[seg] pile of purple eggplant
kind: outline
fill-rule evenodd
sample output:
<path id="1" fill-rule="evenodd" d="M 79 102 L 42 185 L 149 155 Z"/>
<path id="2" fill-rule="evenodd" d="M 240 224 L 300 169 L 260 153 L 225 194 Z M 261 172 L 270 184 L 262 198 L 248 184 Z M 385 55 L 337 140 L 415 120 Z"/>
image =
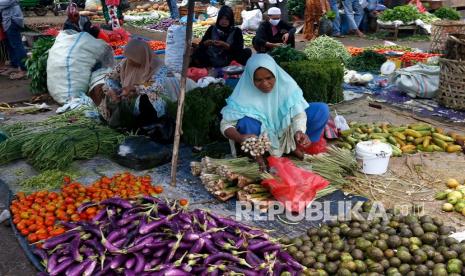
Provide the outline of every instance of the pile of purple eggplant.
<path id="1" fill-rule="evenodd" d="M 36 249 L 35 253 L 41 257 L 46 270 L 42 275 L 85 275 L 166 275 L 244 275 L 248 276 L 261 275 L 297 275 L 304 269 L 282 247 L 279 243 L 262 230 L 248 226 L 228 218 L 221 217 L 206 211 L 198 209 L 190 211 L 176 203 L 158 198 L 145 196 L 129 201 L 118 198 L 108 199 L 100 203 L 104 208 L 90 221 L 63 223 L 69 230 L 63 234 L 46 240 L 41 249 Z M 89 207 L 93 203 L 86 203 L 79 210 Z"/>

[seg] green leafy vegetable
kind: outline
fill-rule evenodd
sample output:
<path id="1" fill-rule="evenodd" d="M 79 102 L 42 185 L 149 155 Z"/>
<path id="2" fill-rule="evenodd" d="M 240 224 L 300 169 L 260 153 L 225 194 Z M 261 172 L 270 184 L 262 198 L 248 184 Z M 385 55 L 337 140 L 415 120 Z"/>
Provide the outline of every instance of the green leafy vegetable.
<path id="1" fill-rule="evenodd" d="M 394 21 L 399 20 L 405 23 L 409 23 L 414 21 L 418 19 L 420 19 L 421 14 L 420 13 L 416 7 L 411 5 L 402 5 L 404 6 L 399 6 L 395 7 L 392 9 L 388 9 L 383 12 L 379 17 L 380 20 L 385 22 L 390 21 Z"/>
<path id="2" fill-rule="evenodd" d="M 459 20 L 461 19 L 461 15 L 460 14 L 456 9 L 449 7 L 442 7 L 440 8 L 434 12 L 434 15 L 439 18 L 445 20 Z"/>
<path id="3" fill-rule="evenodd" d="M 62 186 L 64 177 L 67 176 L 73 178 L 77 177 L 74 173 L 68 172 L 64 172 L 59 170 L 53 169 L 55 170 L 47 170 L 37 175 L 20 182 L 21 191 L 26 192 L 33 192 L 39 190 L 48 189 L 46 190 L 56 189 Z"/>
<path id="4" fill-rule="evenodd" d="M 287 5 L 288 10 L 290 15 L 295 16 L 302 18 L 304 18 L 305 10 L 305 0 L 288 0 Z"/>
<path id="5" fill-rule="evenodd" d="M 227 86 L 211 85 L 205 88 L 198 88 L 193 90 L 186 94 L 185 105 L 184 110 L 182 127 L 183 131 L 183 141 L 191 145 L 199 146 L 222 140 L 224 138 L 220 132 L 221 110 L 226 104 L 225 100 L 232 93 L 232 89 Z M 175 117 L 177 104 L 170 102 L 167 107 L 168 113 Z"/>
<path id="6" fill-rule="evenodd" d="M 49 37 L 45 37 L 39 39 L 34 43 L 31 56 L 27 59 L 25 63 L 28 73 L 28 77 L 31 78 L 31 82 L 30 86 L 32 94 L 39 94 L 48 92 L 47 85 L 47 62 L 49 49 L 52 47 L 55 41 L 55 38 Z"/>
<path id="7" fill-rule="evenodd" d="M 363 53 L 357 56 L 351 58 L 347 64 L 347 68 L 353 70 L 362 72 L 366 72 L 379 73 L 381 65 L 387 60 L 385 56 L 372 51 L 364 51 Z"/>
<path id="8" fill-rule="evenodd" d="M 339 59 L 344 63 L 348 61 L 350 57 L 350 55 L 344 45 L 340 42 L 330 37 L 326 36 L 321 36 L 313 40 L 308 43 L 304 50 L 304 54 L 305 53 L 309 59 L 321 60 L 328 59 Z"/>
<path id="9" fill-rule="evenodd" d="M 285 62 L 297 61 L 306 60 L 307 56 L 302 52 L 288 46 L 284 46 L 286 47 L 282 47 L 274 48 L 270 53 L 270 54 L 275 60 L 278 64 Z"/>
<path id="10" fill-rule="evenodd" d="M 435 21 L 439 20 L 439 18 L 435 16 L 435 15 L 428 12 L 424 12 L 426 13 L 420 13 L 420 18 L 424 23 L 429 24 L 430 24 Z"/>

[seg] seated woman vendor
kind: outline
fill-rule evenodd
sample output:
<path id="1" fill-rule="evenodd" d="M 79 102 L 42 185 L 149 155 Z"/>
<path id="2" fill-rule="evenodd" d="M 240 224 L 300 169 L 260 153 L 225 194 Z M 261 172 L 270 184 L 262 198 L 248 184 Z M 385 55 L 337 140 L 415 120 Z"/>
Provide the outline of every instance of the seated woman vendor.
<path id="1" fill-rule="evenodd" d="M 281 10 L 276 7 L 272 7 L 267 11 L 268 19 L 260 23 L 255 36 L 252 43 L 256 51 L 260 53 L 264 53 L 268 52 L 277 47 L 281 47 L 285 45 L 290 45 L 293 49 L 295 46 L 295 35 L 296 29 L 290 24 L 286 22 L 281 19 Z"/>
<path id="2" fill-rule="evenodd" d="M 303 96 L 303 92 L 294 80 L 276 63 L 272 57 L 266 54 L 255 54 L 249 59 L 244 72 L 232 94 L 227 100 L 227 104 L 222 111 L 221 131 L 228 138 L 237 143 L 241 143 L 251 136 L 258 136 L 264 133 L 268 134 L 271 144 L 271 154 L 277 156 L 285 154 L 293 154 L 300 158 L 303 158 L 303 149 L 307 148 L 312 144 L 318 144 L 321 139 L 323 132 L 329 118 L 329 107 L 323 103 L 307 103 Z"/>
<path id="3" fill-rule="evenodd" d="M 212 67 L 218 68 L 227 66 L 234 60 L 244 66 L 252 53 L 251 49 L 247 48 L 244 49 L 244 42 L 242 32 L 240 28 L 234 26 L 234 15 L 232 9 L 228 6 L 222 6 L 218 13 L 216 24 L 208 28 L 201 41 L 198 48 L 195 51 L 192 56 L 191 66 L 203 68 Z"/>
<path id="4" fill-rule="evenodd" d="M 163 89 L 162 85 L 153 78 L 163 64 L 155 55 L 148 44 L 142 40 L 132 39 L 126 46 L 124 52 L 125 57 L 113 70 L 106 78 L 104 84 L 90 91 L 89 96 L 94 102 L 98 108 L 100 114 L 107 122 L 111 127 L 129 129 L 144 129 L 149 126 L 159 124 L 161 119 L 165 112 L 165 103 L 161 96 Z"/>

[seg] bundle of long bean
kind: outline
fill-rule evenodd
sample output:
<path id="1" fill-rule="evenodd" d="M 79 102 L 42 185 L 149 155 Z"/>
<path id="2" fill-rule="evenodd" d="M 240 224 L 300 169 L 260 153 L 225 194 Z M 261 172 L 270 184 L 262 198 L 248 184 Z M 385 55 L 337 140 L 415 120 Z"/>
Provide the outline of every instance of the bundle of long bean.
<path id="1" fill-rule="evenodd" d="M 34 139 L 36 134 L 30 133 L 24 133 L 11 137 L 0 143 L 0 165 L 3 165 L 15 160 L 21 159 L 23 157 L 22 148 L 26 142 Z"/>
<path id="2" fill-rule="evenodd" d="M 73 160 L 84 159 L 89 159 L 98 154 L 107 155 L 114 154 L 116 148 L 119 144 L 123 140 L 124 136 L 117 132 L 107 127 L 96 125 L 92 126 L 70 125 L 61 128 L 43 132 L 36 135 L 34 139 L 27 141 L 22 148 L 23 154 L 34 167 L 40 170 L 53 169 L 63 169 L 70 165 Z"/>

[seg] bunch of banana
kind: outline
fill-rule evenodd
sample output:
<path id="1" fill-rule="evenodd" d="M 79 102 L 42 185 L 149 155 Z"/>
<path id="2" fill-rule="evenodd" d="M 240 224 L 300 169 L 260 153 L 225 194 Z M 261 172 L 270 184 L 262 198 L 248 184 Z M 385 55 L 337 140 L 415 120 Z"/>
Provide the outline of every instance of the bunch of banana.
<path id="1" fill-rule="evenodd" d="M 353 149 L 358 142 L 370 140 L 377 140 L 388 143 L 391 145 L 393 151 L 392 156 L 400 156 L 405 153 L 406 154 L 416 153 L 417 151 L 428 152 L 445 152 L 452 153 L 464 150 L 462 147 L 465 137 L 454 133 L 445 134 L 444 130 L 440 128 L 436 128 L 428 124 L 418 123 L 420 124 L 412 124 L 404 126 L 394 126 L 386 123 L 378 124 L 363 124 L 355 122 L 350 122 L 350 129 L 341 132 L 341 136 L 338 143 L 338 146 L 349 149 Z"/>

